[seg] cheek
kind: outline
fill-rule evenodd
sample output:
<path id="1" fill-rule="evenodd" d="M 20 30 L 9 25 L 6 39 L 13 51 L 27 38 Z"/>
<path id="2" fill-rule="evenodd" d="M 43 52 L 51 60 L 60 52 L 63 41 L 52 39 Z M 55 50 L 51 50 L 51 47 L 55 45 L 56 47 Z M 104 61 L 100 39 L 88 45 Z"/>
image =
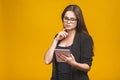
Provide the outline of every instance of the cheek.
<path id="1" fill-rule="evenodd" d="M 63 22 L 63 26 L 64 28 L 66 24 Z"/>
<path id="2" fill-rule="evenodd" d="M 73 27 L 77 27 L 77 23 L 76 22 L 73 26 Z"/>

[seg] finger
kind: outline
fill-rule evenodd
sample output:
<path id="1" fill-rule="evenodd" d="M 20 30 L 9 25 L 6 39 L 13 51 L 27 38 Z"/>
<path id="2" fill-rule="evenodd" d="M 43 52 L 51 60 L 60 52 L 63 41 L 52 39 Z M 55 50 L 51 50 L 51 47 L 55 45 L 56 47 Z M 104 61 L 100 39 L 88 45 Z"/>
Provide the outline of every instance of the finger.
<path id="1" fill-rule="evenodd" d="M 63 32 L 64 31 L 67 29 L 63 28 Z"/>
<path id="2" fill-rule="evenodd" d="M 64 34 L 66 38 L 68 35 L 69 34 L 65 31 L 62 31 Z"/>
<path id="3" fill-rule="evenodd" d="M 66 38 L 67 36 L 65 32 L 63 32 L 64 37 Z"/>
<path id="4" fill-rule="evenodd" d="M 64 27 L 62 31 L 68 34 L 66 29 Z"/>
<path id="5" fill-rule="evenodd" d="M 71 56 L 74 60 L 74 57 L 71 53 Z"/>
<path id="6" fill-rule="evenodd" d="M 75 56 L 74 58 L 73 54 L 71 54 L 72 59 L 75 61 Z"/>
<path id="7" fill-rule="evenodd" d="M 66 36 L 68 36 L 68 33 L 65 31 L 63 31 Z"/>
<path id="8" fill-rule="evenodd" d="M 67 57 L 65 55 L 61 55 L 60 57 L 62 60 L 67 61 Z"/>
<path id="9" fill-rule="evenodd" d="M 66 33 L 62 31 L 61 34 L 63 37 L 67 37 Z"/>
<path id="10" fill-rule="evenodd" d="M 61 38 L 64 38 L 65 37 L 63 32 L 60 32 L 59 34 Z"/>
<path id="11" fill-rule="evenodd" d="M 60 57 L 60 54 L 57 54 L 58 57 Z"/>

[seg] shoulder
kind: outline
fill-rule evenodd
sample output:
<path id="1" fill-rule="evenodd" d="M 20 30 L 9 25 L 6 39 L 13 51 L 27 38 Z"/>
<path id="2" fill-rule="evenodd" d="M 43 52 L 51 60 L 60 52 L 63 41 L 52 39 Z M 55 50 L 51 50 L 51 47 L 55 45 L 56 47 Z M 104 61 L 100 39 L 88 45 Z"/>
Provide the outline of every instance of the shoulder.
<path id="1" fill-rule="evenodd" d="M 89 39 L 87 40 L 92 40 L 92 39 L 91 35 L 84 32 L 77 32 L 78 38 L 80 38 L 80 40 L 84 40 Z"/>

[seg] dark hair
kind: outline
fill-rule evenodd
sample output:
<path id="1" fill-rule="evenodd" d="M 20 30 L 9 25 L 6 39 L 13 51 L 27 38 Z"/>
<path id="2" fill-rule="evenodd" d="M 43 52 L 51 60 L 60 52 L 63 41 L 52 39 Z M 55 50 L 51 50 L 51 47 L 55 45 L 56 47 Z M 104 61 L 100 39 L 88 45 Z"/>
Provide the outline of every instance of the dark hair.
<path id="1" fill-rule="evenodd" d="M 76 31 L 81 32 L 81 31 L 89 34 L 85 24 L 84 19 L 82 13 L 82 11 L 78 5 L 68 5 L 64 10 L 61 16 L 63 22 L 63 20 L 64 16 L 67 11 L 73 11 L 77 19 L 77 24 Z"/>

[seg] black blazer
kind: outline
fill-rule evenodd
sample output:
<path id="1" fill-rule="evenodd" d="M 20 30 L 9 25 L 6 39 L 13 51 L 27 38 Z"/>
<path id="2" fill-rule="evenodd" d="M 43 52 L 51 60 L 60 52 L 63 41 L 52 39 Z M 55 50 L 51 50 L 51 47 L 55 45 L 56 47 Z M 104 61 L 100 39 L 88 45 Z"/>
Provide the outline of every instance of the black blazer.
<path id="1" fill-rule="evenodd" d="M 90 67 L 92 65 L 92 61 L 93 51 L 93 41 L 90 35 L 87 34 L 82 32 L 76 32 L 72 46 L 70 48 L 71 52 L 75 58 L 76 61 L 80 63 L 87 63 Z M 75 68 L 71 66 L 71 73 L 72 77 L 71 75 L 71 80 L 89 80 L 89 78 L 87 74 L 87 72 L 82 71 Z M 56 80 L 56 61 L 55 57 L 53 57 L 53 61 L 52 72 L 52 76 L 51 80 Z"/>

